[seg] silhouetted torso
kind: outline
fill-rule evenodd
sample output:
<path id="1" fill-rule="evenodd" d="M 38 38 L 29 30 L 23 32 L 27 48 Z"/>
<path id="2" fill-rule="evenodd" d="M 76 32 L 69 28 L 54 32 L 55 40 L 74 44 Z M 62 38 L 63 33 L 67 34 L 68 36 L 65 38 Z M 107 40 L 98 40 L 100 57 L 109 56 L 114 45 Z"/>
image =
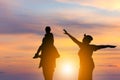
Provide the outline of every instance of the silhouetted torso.
<path id="1" fill-rule="evenodd" d="M 40 66 L 47 67 L 55 68 L 56 64 L 55 59 L 56 61 L 56 59 L 59 55 L 56 48 L 55 47 L 53 43 L 54 43 L 54 41 L 53 34 L 51 33 L 47 34 L 45 34 L 45 38 L 44 36 L 42 43 L 43 42 L 42 46 L 41 57 L 41 61 Z"/>
<path id="2" fill-rule="evenodd" d="M 47 46 L 55 44 L 54 43 L 54 38 L 52 33 L 48 33 L 44 35 L 46 36 L 44 37 L 42 42 L 44 46 L 45 45 L 49 45 Z"/>
<path id="3" fill-rule="evenodd" d="M 94 63 L 92 57 L 93 51 L 96 51 L 97 50 L 97 46 L 96 45 L 92 45 L 81 43 L 79 45 L 80 49 L 78 53 L 80 60 L 80 64 L 82 64 L 81 67 L 82 65 L 91 66 L 91 64 L 94 69 Z M 87 63 L 89 64 L 86 64 Z"/>

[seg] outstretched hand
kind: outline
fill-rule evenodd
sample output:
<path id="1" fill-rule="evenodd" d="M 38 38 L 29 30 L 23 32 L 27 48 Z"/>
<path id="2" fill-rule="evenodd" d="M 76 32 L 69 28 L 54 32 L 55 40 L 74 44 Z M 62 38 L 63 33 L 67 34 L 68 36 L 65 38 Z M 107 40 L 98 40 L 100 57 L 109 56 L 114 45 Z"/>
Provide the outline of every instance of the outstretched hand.
<path id="1" fill-rule="evenodd" d="M 109 45 L 110 48 L 115 48 L 117 46 Z"/>
<path id="2" fill-rule="evenodd" d="M 63 28 L 64 34 L 68 34 L 68 32 L 64 29 Z"/>

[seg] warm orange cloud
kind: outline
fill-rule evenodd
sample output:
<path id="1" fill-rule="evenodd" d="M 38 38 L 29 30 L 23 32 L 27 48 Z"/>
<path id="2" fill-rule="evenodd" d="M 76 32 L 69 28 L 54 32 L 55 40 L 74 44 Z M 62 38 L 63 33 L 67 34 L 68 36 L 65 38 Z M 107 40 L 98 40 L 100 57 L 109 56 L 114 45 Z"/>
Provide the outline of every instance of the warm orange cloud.
<path id="1" fill-rule="evenodd" d="M 100 10 L 101 11 L 97 10 L 88 9 L 74 8 L 76 9 L 72 8 L 73 9 L 69 8 L 65 10 L 64 9 L 60 11 L 58 11 L 59 15 L 60 16 L 62 16 L 60 17 L 64 19 L 64 20 L 69 22 L 70 21 L 71 21 L 71 25 L 72 24 L 86 23 L 90 24 L 88 23 L 94 23 L 105 24 L 114 25 L 112 24 L 118 25 L 120 22 L 120 16 L 118 11 L 106 11 L 102 10 L 104 11 Z M 69 24 L 70 24 L 70 23 L 67 23 Z"/>
<path id="2" fill-rule="evenodd" d="M 86 6 L 96 7 L 99 8 L 111 10 L 119 10 L 120 8 L 120 4 L 119 6 L 120 1 L 118 0 L 108 0 L 110 1 L 104 0 L 106 1 L 98 0 L 86 0 L 82 1 L 78 0 L 56 0 L 60 2 L 71 3 L 73 4 L 74 3 Z"/>

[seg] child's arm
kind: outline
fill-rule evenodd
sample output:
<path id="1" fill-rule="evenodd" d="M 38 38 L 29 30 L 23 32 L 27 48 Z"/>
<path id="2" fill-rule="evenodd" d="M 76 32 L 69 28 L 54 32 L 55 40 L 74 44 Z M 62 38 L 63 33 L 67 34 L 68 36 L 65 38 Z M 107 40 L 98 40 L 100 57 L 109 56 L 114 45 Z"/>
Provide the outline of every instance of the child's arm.
<path id="1" fill-rule="evenodd" d="M 79 41 L 70 34 L 64 29 L 65 34 L 64 32 L 64 34 L 68 35 L 72 40 L 74 42 L 79 45 L 81 42 Z"/>

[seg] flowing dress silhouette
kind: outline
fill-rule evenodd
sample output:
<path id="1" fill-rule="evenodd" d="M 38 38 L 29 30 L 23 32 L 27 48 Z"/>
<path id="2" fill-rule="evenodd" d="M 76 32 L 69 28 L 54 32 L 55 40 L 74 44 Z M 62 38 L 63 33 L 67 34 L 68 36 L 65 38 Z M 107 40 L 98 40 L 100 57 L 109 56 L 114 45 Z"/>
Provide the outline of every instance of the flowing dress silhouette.
<path id="1" fill-rule="evenodd" d="M 46 33 L 44 39 L 43 37 L 42 43 L 38 49 L 37 52 L 33 58 L 37 58 L 40 57 L 41 59 L 40 63 L 39 68 L 42 67 L 43 73 L 45 80 L 53 80 L 53 76 L 54 70 L 56 66 L 56 58 L 58 58 L 60 56 L 55 46 L 54 45 L 54 38 L 52 33 L 50 33 L 51 30 L 49 26 L 47 26 L 45 30 L 46 30 Z M 39 55 L 39 53 L 41 50 L 41 55 Z"/>
<path id="2" fill-rule="evenodd" d="M 65 34 L 69 36 L 73 41 L 74 42 L 78 45 L 80 49 L 78 53 L 79 58 L 80 62 L 80 67 L 79 71 L 78 80 L 92 80 L 92 75 L 94 67 L 95 67 L 94 62 L 92 56 L 94 51 L 96 51 L 100 49 L 109 47 L 112 48 L 116 47 L 117 46 L 109 45 L 95 45 L 89 44 L 93 39 L 93 37 L 89 35 L 84 34 L 84 37 L 82 41 L 83 42 L 79 41 L 71 35 L 65 30 L 64 29 Z"/>

